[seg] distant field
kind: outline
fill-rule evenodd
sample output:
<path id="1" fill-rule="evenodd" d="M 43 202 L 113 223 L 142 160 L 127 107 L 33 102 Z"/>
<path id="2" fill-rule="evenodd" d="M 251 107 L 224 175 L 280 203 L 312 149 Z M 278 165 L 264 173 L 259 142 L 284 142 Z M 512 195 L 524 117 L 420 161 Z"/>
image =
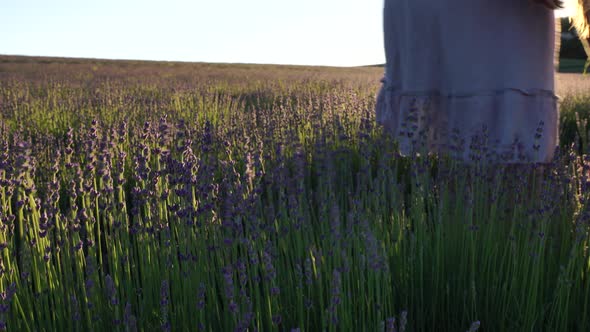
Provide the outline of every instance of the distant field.
<path id="1" fill-rule="evenodd" d="M 99 79 L 119 79 L 123 81 L 136 81 L 140 80 L 153 81 L 164 81 L 169 80 L 191 82 L 198 80 L 223 80 L 224 82 L 249 84 L 258 81 L 282 81 L 297 80 L 303 78 L 329 80 L 346 78 L 366 83 L 374 81 L 377 85 L 382 69 L 359 67 L 347 68 L 312 66 L 304 66 L 241 64 L 223 64 L 203 63 L 113 60 L 34 57 L 6 56 L 0 55 L 0 80 L 10 78 L 16 78 L 34 81 L 48 78 L 62 80 L 69 83 L 89 81 Z"/>
<path id="2" fill-rule="evenodd" d="M 332 80 L 339 79 L 378 86 L 383 73 L 383 65 L 347 68 L 312 66 L 294 66 L 202 63 L 114 60 L 38 57 L 4 56 L 0 55 L 0 79 L 15 78 L 25 79 L 33 81 L 47 78 L 60 79 L 70 82 L 81 82 L 101 78 L 128 80 L 164 80 L 169 79 L 190 81 L 197 78 L 222 79 L 227 82 L 249 84 L 249 81 L 298 79 L 304 76 L 314 79 Z M 584 60 L 570 59 L 561 59 L 560 72 L 556 75 L 557 94 L 562 95 L 567 95 L 571 93 L 582 93 L 590 91 L 590 76 L 584 76 L 580 74 L 584 65 Z"/>

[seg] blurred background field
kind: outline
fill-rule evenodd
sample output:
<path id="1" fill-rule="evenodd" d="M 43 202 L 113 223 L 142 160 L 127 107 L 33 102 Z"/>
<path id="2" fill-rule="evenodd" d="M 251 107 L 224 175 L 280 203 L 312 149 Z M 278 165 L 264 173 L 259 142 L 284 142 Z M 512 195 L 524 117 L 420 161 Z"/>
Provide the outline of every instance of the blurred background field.
<path id="1" fill-rule="evenodd" d="M 122 81 L 149 82 L 172 80 L 177 81 L 193 82 L 198 79 L 216 79 L 232 83 L 241 82 L 245 84 L 263 81 L 283 81 L 296 80 L 303 77 L 322 80 L 345 80 L 356 83 L 378 85 L 383 73 L 383 65 L 359 67 L 338 67 L 238 64 L 224 64 L 173 62 L 85 59 L 41 57 L 31 57 L 0 55 L 0 80 L 25 79 L 32 82 L 49 79 L 70 84 L 81 84 L 103 79 L 118 79 Z M 557 95 L 567 95 L 590 91 L 590 84 L 587 76 L 581 75 L 585 63 L 584 59 L 562 58 L 556 78 Z"/>

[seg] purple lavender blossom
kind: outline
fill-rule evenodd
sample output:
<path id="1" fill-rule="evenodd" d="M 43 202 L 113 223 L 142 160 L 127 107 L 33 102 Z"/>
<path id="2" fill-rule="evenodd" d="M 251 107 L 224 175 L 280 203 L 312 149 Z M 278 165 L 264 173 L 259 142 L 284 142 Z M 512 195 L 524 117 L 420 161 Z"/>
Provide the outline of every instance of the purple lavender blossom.
<path id="1" fill-rule="evenodd" d="M 75 295 L 71 295 L 70 299 L 72 310 L 72 320 L 75 322 L 77 322 L 81 320 L 81 317 L 79 309 L 79 303 Z"/>
<path id="2" fill-rule="evenodd" d="M 386 319 L 386 324 L 385 328 L 386 332 L 396 332 L 396 327 L 395 323 L 396 319 L 393 317 Z"/>
<path id="3" fill-rule="evenodd" d="M 234 296 L 235 288 L 234 290 L 233 270 L 230 264 L 222 269 L 223 276 L 225 283 L 225 296 L 229 303 L 229 311 L 236 315 L 238 309 L 237 305 L 234 300 Z"/>
<path id="4" fill-rule="evenodd" d="M 328 313 L 332 324 L 337 325 L 338 323 L 338 318 L 337 309 L 341 301 L 341 274 L 336 268 L 333 272 L 333 275 L 331 289 L 331 298 L 330 303 L 328 309 Z"/>
<path id="5" fill-rule="evenodd" d="M 272 322 L 274 326 L 280 326 L 282 323 L 282 316 L 279 314 L 277 314 L 272 316 Z"/>
<path id="6" fill-rule="evenodd" d="M 117 297 L 117 292 L 114 281 L 110 275 L 105 276 L 105 285 L 107 296 L 112 306 L 113 305 L 118 305 L 119 303 Z"/>
<path id="7" fill-rule="evenodd" d="M 304 270 L 305 282 L 308 286 L 312 284 L 313 280 L 313 274 L 311 258 L 307 257 L 305 260 L 304 265 Z"/>
<path id="8" fill-rule="evenodd" d="M 197 309 L 202 310 L 204 309 L 206 302 L 206 290 L 205 285 L 202 281 L 199 285 L 199 288 L 197 296 Z"/>
<path id="9" fill-rule="evenodd" d="M 160 293 L 160 310 L 163 322 L 161 326 L 162 331 L 169 332 L 171 329 L 171 325 L 168 319 L 168 315 L 169 293 L 169 286 L 167 280 L 163 280 L 161 284 Z"/>
<path id="10" fill-rule="evenodd" d="M 269 251 L 265 249 L 263 252 L 263 256 L 262 261 L 264 265 L 266 276 L 265 274 L 265 279 L 268 281 L 274 280 L 276 276 L 276 271 L 273 265 L 272 261 L 272 257 Z"/>
<path id="11" fill-rule="evenodd" d="M 480 325 L 480 321 L 477 321 L 473 322 L 471 326 L 467 332 L 475 332 L 479 329 Z"/>

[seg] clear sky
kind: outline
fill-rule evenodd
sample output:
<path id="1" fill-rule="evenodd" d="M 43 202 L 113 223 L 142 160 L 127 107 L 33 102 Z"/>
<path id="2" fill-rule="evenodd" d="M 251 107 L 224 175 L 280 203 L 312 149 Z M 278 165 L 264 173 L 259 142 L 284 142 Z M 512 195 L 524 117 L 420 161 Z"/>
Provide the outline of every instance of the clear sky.
<path id="1" fill-rule="evenodd" d="M 285 64 L 351 66 L 384 63 L 382 35 L 382 0 L 144 0 L 109 0 L 95 1 L 73 0 L 0 0 L 0 54 L 102 58 L 213 62 L 268 63 Z"/>
<path id="2" fill-rule="evenodd" d="M 291 64 L 349 66 L 384 63 L 382 39 L 382 0 L 298 0 L 294 1 L 276 0 L 109 0 L 95 1 L 73 0 L 0 0 L 0 54 L 6 54 L 128 59 Z"/>

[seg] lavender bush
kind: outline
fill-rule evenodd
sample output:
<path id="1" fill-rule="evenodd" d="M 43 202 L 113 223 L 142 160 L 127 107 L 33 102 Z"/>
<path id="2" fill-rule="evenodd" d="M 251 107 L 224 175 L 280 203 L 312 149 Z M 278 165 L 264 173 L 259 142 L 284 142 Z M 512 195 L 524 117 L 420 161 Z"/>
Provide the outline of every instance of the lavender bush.
<path id="1" fill-rule="evenodd" d="M 564 93 L 562 146 L 554 161 L 546 167 L 468 166 L 437 156 L 400 157 L 392 140 L 375 125 L 373 110 L 380 69 L 366 68 L 349 69 L 106 62 L 53 59 L 48 65 L 31 58 L 1 57 L 0 68 L 0 329 L 15 331 L 126 331 L 149 330 L 180 331 L 459 331 L 586 330 L 590 329 L 590 267 L 589 261 L 590 177 L 587 126 L 590 95 Z"/>

